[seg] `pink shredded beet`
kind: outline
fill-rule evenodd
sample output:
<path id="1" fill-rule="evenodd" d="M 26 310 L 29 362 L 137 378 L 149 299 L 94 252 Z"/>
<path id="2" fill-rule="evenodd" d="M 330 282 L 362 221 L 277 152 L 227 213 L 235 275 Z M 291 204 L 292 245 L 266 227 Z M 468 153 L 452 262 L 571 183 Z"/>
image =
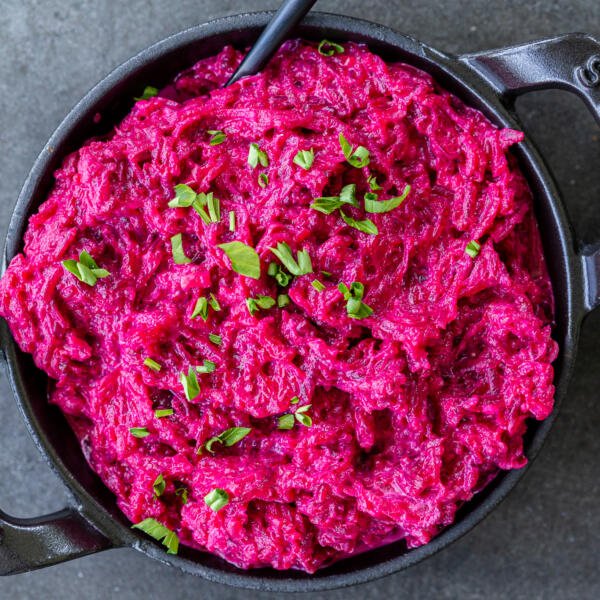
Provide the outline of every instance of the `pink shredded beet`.
<path id="1" fill-rule="evenodd" d="M 524 134 L 495 127 L 482 115 L 439 87 L 428 74 L 405 64 L 387 64 L 362 45 L 346 44 L 344 52 L 324 57 L 311 42 L 287 42 L 262 73 L 222 89 L 243 55 L 229 47 L 182 73 L 156 97 L 136 102 L 130 114 L 107 137 L 90 141 L 65 159 L 50 195 L 29 222 L 23 253 L 14 258 L 0 283 L 1 311 L 19 344 L 52 379 L 50 399 L 66 413 L 89 462 L 117 498 L 119 506 L 134 524 L 151 517 L 177 533 L 182 544 L 210 551 L 243 568 L 265 566 L 312 571 L 339 558 L 400 538 L 411 548 L 424 544 L 454 520 L 455 511 L 501 471 L 524 466 L 523 440 L 528 418 L 545 419 L 553 407 L 553 301 L 529 189 L 509 150 Z M 293 277 L 285 288 L 266 272 L 271 262 L 286 270 L 270 249 L 282 241 L 309 254 L 314 272 Z M 193 207 L 168 208 L 179 183 L 220 199 L 220 221 L 206 224 Z M 310 207 L 316 197 L 335 197 L 348 184 L 356 184 L 357 207 L 345 203 L 343 212 L 358 221 L 372 220 L 377 236 L 345 224 L 338 209 L 327 215 Z M 260 258 L 260 280 L 236 273 L 220 244 L 236 240 L 255 248 Z M 83 249 L 109 274 L 89 286 L 61 264 L 66 259 L 77 260 Z M 338 283 L 363 283 L 363 302 L 373 313 L 352 319 Z M 375 175 L 378 201 L 397 197 L 410 185 L 406 201 L 388 212 L 370 215 L 363 207 Z M 213 372 L 196 373 L 200 392 L 188 401 L 179 374 L 208 360 L 216 364 Z M 354 149 L 363 145 L 371 155 L 366 167 L 351 166 L 340 148 L 340 132 Z M 289 294 L 290 304 L 248 310 L 246 299 Z M 252 429 L 233 445 L 205 442 L 234 426 Z M 191 317 L 198 299 L 213 293 L 220 306 L 208 305 L 207 318 Z M 174 263 L 170 238 L 181 233 L 187 264 Z M 251 142 L 268 156 L 268 166 L 247 163 Z M 217 511 L 204 497 L 218 487 L 229 501 Z M 314 162 L 308 170 L 293 162 L 299 150 L 314 150 Z M 307 418 L 292 419 L 292 429 L 279 429 L 280 417 L 300 409 Z M 212 145 L 209 131 L 223 131 L 226 140 Z M 167 485 L 158 498 L 153 485 L 160 474 Z M 171 408 L 174 414 L 156 418 L 154 410 Z M 146 428 L 148 435 L 136 438 L 129 428 Z M 143 363 L 150 357 L 162 367 L 157 372 Z M 235 231 L 230 231 L 229 212 L 235 213 Z"/>

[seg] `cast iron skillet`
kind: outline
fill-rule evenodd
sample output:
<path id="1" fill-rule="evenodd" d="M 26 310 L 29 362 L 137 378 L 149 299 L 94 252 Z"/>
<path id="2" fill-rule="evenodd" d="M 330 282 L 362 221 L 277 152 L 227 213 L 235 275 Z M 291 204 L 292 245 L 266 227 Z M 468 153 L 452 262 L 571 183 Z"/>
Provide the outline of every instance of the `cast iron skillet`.
<path id="1" fill-rule="evenodd" d="M 59 409 L 47 403 L 45 375 L 34 367 L 31 357 L 19 351 L 4 321 L 0 322 L 0 337 L 10 381 L 18 406 L 39 449 L 70 490 L 72 503 L 61 511 L 34 519 L 14 519 L 0 512 L 0 573 L 7 574 L 23 572 L 113 547 L 133 547 L 159 560 L 214 581 L 247 588 L 275 591 L 313 591 L 362 583 L 403 569 L 431 555 L 471 529 L 501 501 L 523 475 L 525 468 L 503 474 L 459 511 L 455 522 L 427 545 L 409 551 L 401 541 L 339 562 L 312 575 L 296 572 L 279 572 L 272 569 L 239 570 L 212 555 L 181 546 L 179 556 L 167 556 L 162 546 L 130 528 L 111 494 L 88 466 L 75 437 Z M 312 13 L 294 33 L 307 39 L 363 42 L 387 60 L 408 62 L 431 73 L 443 86 L 482 111 L 498 126 L 521 128 L 512 106 L 516 95 L 535 89 L 560 88 L 579 94 L 600 122 L 600 43 L 591 37 L 577 33 L 503 49 L 453 57 L 377 24 L 335 15 Z M 91 137 L 105 132 L 125 115 L 145 85 L 164 85 L 178 72 L 204 57 L 216 53 L 227 43 L 243 48 L 252 44 L 273 14 L 264 12 L 223 18 L 190 29 L 157 43 L 119 67 L 94 88 L 65 118 L 37 159 L 16 203 L 5 242 L 4 267 L 20 250 L 29 215 L 36 211 L 53 183 L 53 173 L 65 155 Z M 561 348 L 555 364 L 556 406 L 551 416 L 541 423 L 531 422 L 525 442 L 526 454 L 530 461 L 536 456 L 554 420 L 572 370 L 580 325 L 584 316 L 600 303 L 600 244 L 579 250 L 553 180 L 536 150 L 527 140 L 514 150 L 534 192 L 537 213 L 556 300 L 556 324 L 554 335 Z"/>

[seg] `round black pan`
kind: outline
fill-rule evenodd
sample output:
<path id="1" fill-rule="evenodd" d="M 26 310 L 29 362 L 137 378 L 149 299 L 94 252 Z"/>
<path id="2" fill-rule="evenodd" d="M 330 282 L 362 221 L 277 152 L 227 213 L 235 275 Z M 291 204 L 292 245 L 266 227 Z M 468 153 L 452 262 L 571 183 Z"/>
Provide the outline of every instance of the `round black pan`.
<path id="1" fill-rule="evenodd" d="M 240 570 L 212 555 L 181 546 L 179 556 L 166 555 L 163 548 L 134 530 L 116 506 L 115 499 L 89 467 L 72 432 L 59 409 L 47 403 L 47 377 L 35 367 L 30 356 L 20 352 L 3 320 L 0 325 L 0 339 L 16 401 L 38 448 L 71 491 L 72 503 L 60 512 L 33 519 L 14 519 L 0 512 L 0 574 L 20 573 L 113 547 L 133 547 L 156 559 L 207 579 L 236 586 L 273 591 L 314 591 L 361 583 L 404 569 L 440 550 L 475 526 L 505 497 L 523 475 L 526 469 L 503 473 L 458 512 L 456 521 L 427 545 L 409 551 L 401 541 L 338 562 L 313 574 L 269 569 Z M 469 55 L 450 56 L 380 25 L 336 15 L 311 13 L 293 34 L 307 39 L 363 42 L 387 60 L 407 62 L 431 73 L 443 86 L 486 114 L 497 126 L 521 128 L 512 106 L 515 96 L 534 89 L 563 88 L 578 94 L 600 122 L 600 43 L 588 35 L 576 34 Z M 16 203 L 6 239 L 3 269 L 20 250 L 29 215 L 36 211 L 52 185 L 53 173 L 65 155 L 93 136 L 105 133 L 130 110 L 132 99 L 149 83 L 160 86 L 201 58 L 217 53 L 227 43 L 243 49 L 253 43 L 273 13 L 257 13 L 228 17 L 189 29 L 150 47 L 115 70 L 82 99 L 60 125 L 36 161 Z M 552 177 L 533 146 L 527 140 L 514 150 L 534 193 L 537 214 L 556 301 L 556 326 L 553 333 L 561 349 L 555 365 L 556 407 L 547 421 L 530 423 L 525 442 L 526 454 L 530 461 L 536 456 L 556 417 L 573 366 L 579 330 L 583 317 L 599 304 L 600 245 L 583 249 L 576 243 Z"/>

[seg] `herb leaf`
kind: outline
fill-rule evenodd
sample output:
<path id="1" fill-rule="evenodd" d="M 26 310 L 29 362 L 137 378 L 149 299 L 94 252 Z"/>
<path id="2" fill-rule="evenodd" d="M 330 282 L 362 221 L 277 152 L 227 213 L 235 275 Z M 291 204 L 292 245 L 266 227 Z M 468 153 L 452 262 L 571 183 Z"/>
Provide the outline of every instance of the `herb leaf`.
<path id="1" fill-rule="evenodd" d="M 281 294 L 277 296 L 277 307 L 282 308 L 290 304 L 290 299 L 288 295 L 284 294 Z"/>
<path id="2" fill-rule="evenodd" d="M 330 214 L 342 206 L 342 202 L 339 196 L 335 196 L 331 197 L 319 197 L 314 199 L 310 207 L 316 210 L 325 214 Z"/>
<path id="3" fill-rule="evenodd" d="M 338 288 L 347 304 L 346 307 L 348 316 L 355 319 L 362 319 L 370 316 L 373 312 L 372 308 L 362 302 L 362 299 L 364 295 L 364 285 L 359 282 L 352 282 L 349 289 L 343 282 L 339 282 Z"/>
<path id="4" fill-rule="evenodd" d="M 481 247 L 481 246 L 477 241 L 473 240 L 471 240 L 467 245 L 465 249 L 465 251 L 472 259 L 476 258 L 480 251 Z"/>
<path id="5" fill-rule="evenodd" d="M 236 230 L 236 218 L 235 213 L 233 210 L 229 211 L 229 231 L 231 232 L 235 232 Z"/>
<path id="6" fill-rule="evenodd" d="M 199 315 L 205 322 L 208 317 L 208 300 L 202 296 L 198 298 L 190 318 L 194 319 Z"/>
<path id="7" fill-rule="evenodd" d="M 293 162 L 305 170 L 309 170 L 312 166 L 314 161 L 314 151 L 312 148 L 308 150 L 301 150 L 294 156 Z"/>
<path id="8" fill-rule="evenodd" d="M 191 207 L 196 198 L 196 194 L 192 188 L 187 185 L 183 184 L 179 184 L 174 187 L 175 192 L 175 196 L 168 204 L 169 208 L 184 207 Z"/>
<path id="9" fill-rule="evenodd" d="M 133 427 L 129 429 L 131 435 L 137 438 L 144 438 L 150 435 L 146 427 Z"/>
<path id="10" fill-rule="evenodd" d="M 336 53 L 341 54 L 339 53 L 344 53 L 344 47 L 339 44 L 330 41 L 324 38 L 319 44 L 318 51 L 321 55 L 326 56 L 331 56 Z"/>
<path id="11" fill-rule="evenodd" d="M 162 369 L 160 364 L 149 357 L 146 357 L 144 361 L 144 365 L 150 369 L 154 371 L 158 372 Z"/>
<path id="12" fill-rule="evenodd" d="M 368 219 L 361 221 L 355 219 L 346 214 L 340 209 L 340 214 L 345 223 L 350 226 L 362 232 L 373 235 L 378 235 L 378 229 L 376 225 L 372 221 Z"/>
<path id="13" fill-rule="evenodd" d="M 167 549 L 167 554 L 177 554 L 179 545 L 179 539 L 175 532 L 163 525 L 153 518 L 147 518 L 139 523 L 132 525 L 132 529 L 139 529 L 156 540 L 161 542 Z"/>
<path id="14" fill-rule="evenodd" d="M 351 205 L 357 207 L 359 206 L 358 202 L 356 198 L 356 184 L 350 184 L 343 187 L 340 193 L 340 200 L 342 203 L 346 203 Z"/>
<path id="15" fill-rule="evenodd" d="M 253 248 L 239 241 L 234 241 L 217 245 L 224 251 L 230 260 L 232 269 L 239 274 L 256 279 L 260 279 L 260 260 L 258 255 Z"/>
<path id="16" fill-rule="evenodd" d="M 191 259 L 186 256 L 183 246 L 182 238 L 182 234 L 180 233 L 171 237 L 171 246 L 173 259 L 176 264 L 187 264 L 192 262 Z"/>
<path id="17" fill-rule="evenodd" d="M 211 291 L 210 296 L 210 297 L 208 301 L 209 305 L 217 312 L 221 311 L 221 307 L 215 295 Z"/>
<path id="18" fill-rule="evenodd" d="M 211 373 L 215 371 L 216 369 L 216 365 L 217 364 L 212 361 L 205 359 L 202 366 L 196 366 L 196 370 L 197 372 L 202 374 Z"/>
<path id="19" fill-rule="evenodd" d="M 159 91 L 156 87 L 150 86 L 146 86 L 143 91 L 142 95 L 139 97 L 135 97 L 134 99 L 135 101 L 146 100 L 156 96 L 157 95 Z"/>
<path id="20" fill-rule="evenodd" d="M 316 279 L 311 282 L 312 287 L 315 289 L 319 292 L 321 292 L 325 290 L 327 288 L 318 280 Z"/>
<path id="21" fill-rule="evenodd" d="M 106 277 L 111 274 L 105 269 L 100 269 L 95 261 L 87 251 L 81 250 L 79 257 L 79 261 L 77 261 L 70 259 L 62 261 L 63 267 L 77 277 L 78 280 L 90 286 L 94 286 L 97 281 L 97 279 Z"/>
<path id="22" fill-rule="evenodd" d="M 260 150 L 259 144 L 255 143 L 251 143 L 250 145 L 248 157 L 247 162 L 253 169 L 257 167 L 260 162 L 260 166 L 266 167 L 270 164 L 266 152 Z"/>
<path id="23" fill-rule="evenodd" d="M 243 427 L 233 427 L 224 431 L 220 434 L 208 440 L 205 445 L 206 450 L 213 453 L 212 446 L 215 443 L 220 443 L 227 447 L 230 447 L 239 442 L 251 432 L 251 428 Z"/>
<path id="24" fill-rule="evenodd" d="M 222 338 L 219 334 L 210 333 L 208 337 L 211 342 L 219 347 L 222 343 Z"/>
<path id="25" fill-rule="evenodd" d="M 370 153 L 364 146 L 358 146 L 355 150 L 350 144 L 341 132 L 339 135 L 339 143 L 347 162 L 356 168 L 361 168 L 367 166 L 370 161 Z"/>
<path id="26" fill-rule="evenodd" d="M 294 424 L 294 414 L 284 414 L 278 418 L 278 429 L 283 430 L 289 430 L 293 428 Z"/>
<path id="27" fill-rule="evenodd" d="M 254 315 L 260 309 L 268 309 L 274 306 L 277 301 L 271 297 L 262 295 L 259 295 L 255 298 L 246 298 L 246 304 L 248 309 L 251 315 Z"/>
<path id="28" fill-rule="evenodd" d="M 180 487 L 175 490 L 175 495 L 179 497 L 181 497 L 182 502 L 184 505 L 187 504 L 188 500 L 188 493 L 189 495 L 188 489 L 184 487 Z"/>
<path id="29" fill-rule="evenodd" d="M 166 487 L 166 483 L 162 474 L 159 474 L 155 480 L 153 484 L 153 487 L 154 493 L 156 497 L 160 497 L 164 492 Z"/>
<path id="30" fill-rule="evenodd" d="M 229 497 L 228 493 L 224 490 L 220 488 L 215 488 L 204 497 L 204 500 L 207 506 L 215 512 L 217 512 L 229 503 Z"/>
<path id="31" fill-rule="evenodd" d="M 284 242 L 279 242 L 276 248 L 269 248 L 271 251 L 293 275 L 297 276 L 313 272 L 310 256 L 306 250 L 298 251 L 297 255 L 298 257 L 296 262 L 293 256 L 290 248 L 288 244 Z"/>
<path id="32" fill-rule="evenodd" d="M 382 189 L 382 188 L 377 182 L 376 176 L 374 175 L 370 175 L 372 176 L 369 176 L 367 181 L 371 190 L 373 191 L 377 191 Z"/>
<path id="33" fill-rule="evenodd" d="M 184 390 L 185 396 L 188 401 L 194 400 L 200 393 L 200 389 L 196 373 L 196 372 L 190 365 L 187 375 L 184 373 L 180 373 L 180 380 Z"/>
<path id="34" fill-rule="evenodd" d="M 274 277 L 279 285 L 283 287 L 287 286 L 291 280 L 291 276 L 287 273 L 281 269 L 280 265 L 273 262 L 268 265 L 268 269 L 267 271 L 268 275 Z"/>
<path id="35" fill-rule="evenodd" d="M 265 173 L 261 173 L 258 178 L 258 182 L 259 186 L 263 189 L 267 187 L 269 182 L 268 175 Z"/>
<path id="36" fill-rule="evenodd" d="M 222 131 L 218 130 L 208 130 L 207 133 L 211 136 L 209 142 L 211 146 L 219 145 L 224 142 L 226 138 L 226 134 Z"/>
<path id="37" fill-rule="evenodd" d="M 167 408 L 165 409 L 158 409 L 154 411 L 155 416 L 156 418 L 160 418 L 173 415 L 174 411 L 172 408 Z"/>
<path id="38" fill-rule="evenodd" d="M 377 194 L 371 193 L 367 193 L 365 196 L 365 211 L 369 213 L 386 213 L 396 208 L 402 204 L 408 195 L 411 189 L 411 185 L 407 185 L 400 196 L 380 201 L 377 198 Z"/>

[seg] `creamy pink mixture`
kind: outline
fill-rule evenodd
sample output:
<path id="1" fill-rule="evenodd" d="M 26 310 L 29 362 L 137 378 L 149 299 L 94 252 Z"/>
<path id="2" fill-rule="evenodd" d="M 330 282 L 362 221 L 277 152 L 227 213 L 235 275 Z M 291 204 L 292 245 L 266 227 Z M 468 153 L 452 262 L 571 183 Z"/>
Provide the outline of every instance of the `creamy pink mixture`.
<path id="1" fill-rule="evenodd" d="M 134 524 L 150 517 L 177 534 L 182 544 L 208 550 L 243 568 L 269 565 L 313 571 L 337 558 L 402 537 L 410 548 L 424 544 L 454 519 L 455 511 L 501 471 L 525 465 L 522 444 L 528 418 L 545 419 L 553 407 L 552 363 L 558 349 L 551 337 L 553 302 L 529 189 L 508 148 L 524 138 L 521 132 L 497 129 L 484 116 L 439 87 L 430 76 L 406 64 L 387 64 L 361 45 L 347 44 L 326 57 L 313 43 L 287 42 L 263 73 L 222 89 L 243 55 L 229 47 L 182 73 L 156 97 L 137 101 L 129 115 L 105 138 L 90 141 L 65 159 L 50 195 L 30 221 L 23 253 L 15 257 L 0 282 L 1 311 L 19 344 L 52 379 L 50 400 L 65 412 L 91 465 L 115 495 L 122 510 Z M 221 244 L 239 240 L 260 255 L 260 279 L 236 272 Z M 271 250 L 286 241 L 294 260 L 305 249 L 313 272 L 294 275 Z M 61 262 L 78 259 L 84 249 L 96 263 L 81 259 L 94 274 L 90 286 Z M 405 201 L 385 212 L 366 212 L 365 194 L 372 203 L 399 197 L 411 185 Z M 168 207 L 180 183 L 193 189 L 194 206 Z M 240 439 L 206 442 L 233 427 L 249 428 Z M 340 206 L 326 214 L 310 206 L 320 196 Z M 220 215 L 210 213 L 203 192 L 219 200 Z M 352 147 L 344 155 L 340 133 Z"/>

